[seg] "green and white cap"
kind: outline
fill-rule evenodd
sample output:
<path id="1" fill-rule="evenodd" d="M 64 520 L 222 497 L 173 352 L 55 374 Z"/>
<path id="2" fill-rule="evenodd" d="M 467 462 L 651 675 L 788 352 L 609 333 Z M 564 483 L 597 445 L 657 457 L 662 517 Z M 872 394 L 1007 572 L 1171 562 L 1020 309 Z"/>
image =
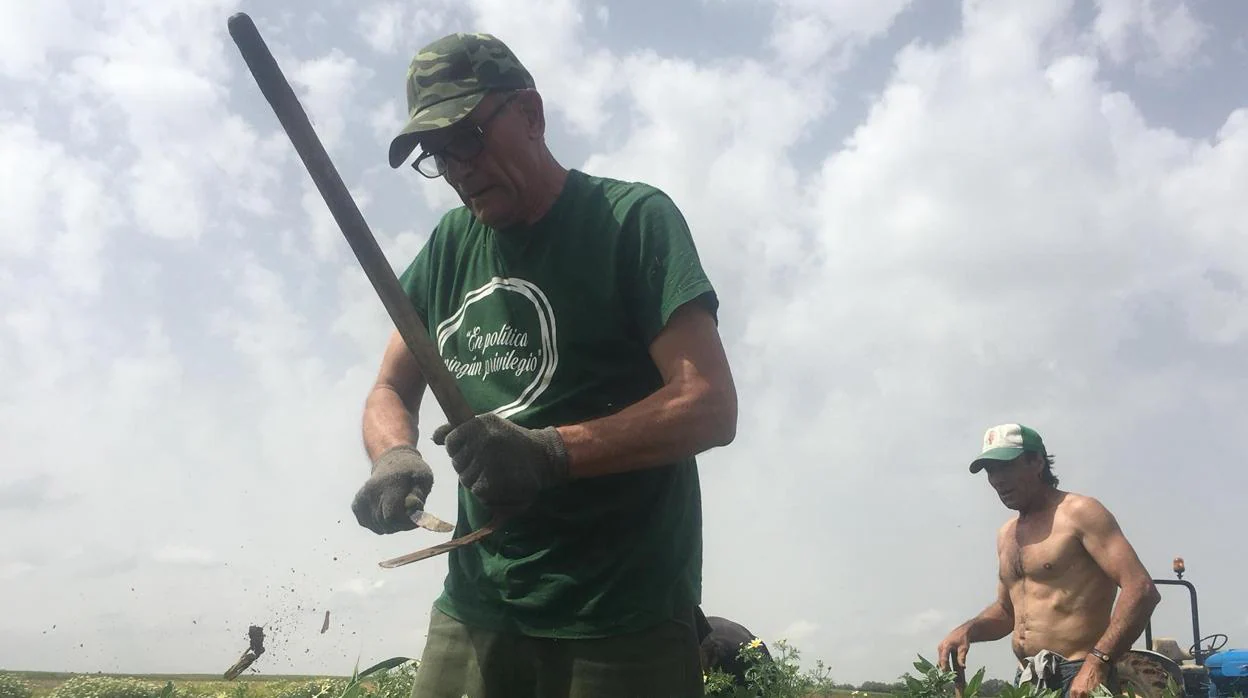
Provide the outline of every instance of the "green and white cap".
<path id="1" fill-rule="evenodd" d="M 977 473 L 987 465 L 989 461 L 1009 461 L 1026 452 L 1044 453 L 1045 449 L 1042 439 L 1036 431 L 1024 425 L 1014 423 L 994 426 L 984 433 L 981 455 L 970 464 L 970 473 Z"/>

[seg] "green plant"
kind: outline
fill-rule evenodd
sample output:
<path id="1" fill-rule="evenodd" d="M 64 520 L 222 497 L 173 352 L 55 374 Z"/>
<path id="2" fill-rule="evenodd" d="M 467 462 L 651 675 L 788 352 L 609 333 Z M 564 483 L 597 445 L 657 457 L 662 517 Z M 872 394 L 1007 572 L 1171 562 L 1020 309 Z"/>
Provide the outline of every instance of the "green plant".
<path id="1" fill-rule="evenodd" d="M 1002 694 L 1006 687 L 1010 686 L 1009 682 L 996 678 L 993 678 L 983 681 L 979 688 L 979 694 L 980 698 L 996 698 Z"/>
<path id="2" fill-rule="evenodd" d="M 409 659 L 400 657 L 373 666 L 360 673 L 360 679 L 368 679 L 365 688 L 369 693 L 377 698 L 410 698 L 417 662 Z"/>
<path id="3" fill-rule="evenodd" d="M 285 686 L 274 694 L 274 698 L 332 698 L 344 695 L 350 681 L 339 678 L 323 678 Z"/>
<path id="4" fill-rule="evenodd" d="M 906 698 L 946 698 L 954 695 L 954 686 L 956 675 L 952 670 L 944 670 L 919 654 L 917 661 L 912 664 L 919 673 L 919 677 L 913 676 L 908 672 L 901 676 L 904 686 L 902 694 Z M 982 683 L 985 669 L 981 668 L 968 682 L 963 692 L 964 698 L 976 698 L 979 688 Z"/>
<path id="5" fill-rule="evenodd" d="M 902 691 L 903 698 L 950 698 L 954 695 L 955 671 L 941 669 L 920 654 L 913 667 L 919 672 L 919 677 L 907 673 L 902 676 L 904 687 Z M 966 684 L 962 692 L 963 698 L 987 698 L 990 693 L 982 690 L 991 684 L 991 693 L 999 698 L 1060 698 L 1061 690 L 1043 689 L 1027 683 L 1017 686 L 1001 681 L 984 681 L 985 668 L 980 668 Z M 1101 687 L 1092 694 L 1093 698 L 1114 698 L 1113 694 Z M 1177 698 L 1172 695 L 1168 695 L 1164 698 Z"/>
<path id="6" fill-rule="evenodd" d="M 813 695 L 828 695 L 835 689 L 828 667 L 821 661 L 817 661 L 814 669 L 802 673 L 799 664 L 800 652 L 784 640 L 777 641 L 770 650 L 771 660 L 765 658 L 762 652 L 760 639 L 741 647 L 737 657 L 746 665 L 745 676 L 746 686 L 736 686 L 731 676 L 719 671 L 706 673 L 704 695 L 720 698 L 803 698 Z"/>
<path id="7" fill-rule="evenodd" d="M 1060 698 L 1061 694 L 1061 690 L 1047 689 L 1043 689 L 1035 686 L 1029 683 L 1025 683 L 1018 686 L 1010 685 L 1004 688 L 1001 694 L 1001 698 Z M 1104 695 L 1109 695 L 1107 691 Z M 1094 696 L 1099 695 L 1094 692 Z"/>
<path id="8" fill-rule="evenodd" d="M 363 671 L 359 671 L 358 662 L 350 678 L 336 695 L 340 698 L 362 698 L 366 696 L 381 698 L 406 698 L 410 693 L 416 663 L 407 657 L 393 657 L 370 666 Z M 374 677 L 366 682 L 368 677 Z"/>
<path id="9" fill-rule="evenodd" d="M 28 682 L 14 675 L 6 673 L 0 673 L 0 698 L 31 698 L 33 691 L 32 685 Z"/>
<path id="10" fill-rule="evenodd" d="M 734 681 L 732 676 L 716 669 L 704 674 L 704 694 L 708 696 L 716 696 L 722 698 L 736 698 L 748 689 L 734 686 Z"/>

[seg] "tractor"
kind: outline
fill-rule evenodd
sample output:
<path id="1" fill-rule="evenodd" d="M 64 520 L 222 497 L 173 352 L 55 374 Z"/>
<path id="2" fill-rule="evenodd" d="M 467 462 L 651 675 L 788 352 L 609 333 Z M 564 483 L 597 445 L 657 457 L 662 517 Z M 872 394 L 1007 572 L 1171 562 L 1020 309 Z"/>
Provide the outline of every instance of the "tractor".
<path id="1" fill-rule="evenodd" d="M 1172 568 L 1178 579 L 1153 579 L 1158 586 L 1180 586 L 1187 589 L 1190 599 L 1193 643 L 1184 650 L 1173 637 L 1153 637 L 1151 618 L 1144 632 L 1145 649 L 1133 648 L 1117 662 L 1116 667 L 1124 689 L 1129 686 L 1139 696 L 1146 698 L 1162 698 L 1170 679 L 1181 692 L 1176 698 L 1226 698 L 1248 695 L 1248 649 L 1223 649 L 1229 640 L 1227 635 L 1219 633 L 1201 637 L 1197 593 L 1194 585 L 1183 578 L 1186 568 L 1182 557 L 1175 557 Z"/>

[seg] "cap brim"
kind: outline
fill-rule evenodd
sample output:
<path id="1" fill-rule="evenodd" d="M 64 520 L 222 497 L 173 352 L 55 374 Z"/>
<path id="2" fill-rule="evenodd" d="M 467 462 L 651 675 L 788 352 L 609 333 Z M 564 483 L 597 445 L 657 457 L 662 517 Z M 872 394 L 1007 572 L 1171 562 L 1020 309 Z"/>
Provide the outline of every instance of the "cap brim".
<path id="1" fill-rule="evenodd" d="M 970 465 L 970 473 L 977 473 L 991 462 L 1011 461 L 1024 453 L 1025 449 L 1021 447 L 1000 447 L 984 452 L 975 460 Z"/>
<path id="2" fill-rule="evenodd" d="M 399 168 L 416 148 L 421 134 L 452 126 L 468 116 L 484 98 L 485 92 L 483 91 L 439 102 L 424 109 L 413 115 L 401 131 L 392 139 L 389 149 L 389 163 L 392 168 Z"/>

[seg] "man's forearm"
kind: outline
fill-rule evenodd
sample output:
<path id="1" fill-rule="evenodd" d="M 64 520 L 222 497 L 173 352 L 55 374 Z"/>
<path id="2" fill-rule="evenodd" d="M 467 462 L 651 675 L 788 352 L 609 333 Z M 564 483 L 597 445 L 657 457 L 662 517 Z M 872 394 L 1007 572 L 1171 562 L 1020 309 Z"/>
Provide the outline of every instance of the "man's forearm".
<path id="1" fill-rule="evenodd" d="M 1124 589 L 1114 607 L 1108 627 L 1094 647 L 1116 660 L 1130 648 L 1143 631 L 1155 607 L 1160 600 L 1160 596 L 1155 586 L 1150 581 L 1136 584 Z"/>
<path id="2" fill-rule="evenodd" d="M 610 416 L 558 428 L 568 453 L 570 474 L 573 479 L 599 476 L 659 466 L 731 442 L 735 435 L 736 417 L 735 399 L 707 386 L 690 387 L 677 382 L 668 385 L 640 401 Z"/>
<path id="3" fill-rule="evenodd" d="M 383 452 L 398 445 L 414 445 L 416 437 L 413 415 L 398 394 L 391 388 L 379 386 L 373 389 L 366 399 L 363 420 L 363 440 L 369 460 L 374 461 Z"/>
<path id="4" fill-rule="evenodd" d="M 968 642 L 989 642 L 998 640 L 1011 634 L 1014 628 L 1014 620 L 1013 615 L 1003 608 L 1000 603 L 993 603 L 972 619 L 963 624 L 963 628 L 967 631 Z"/>

